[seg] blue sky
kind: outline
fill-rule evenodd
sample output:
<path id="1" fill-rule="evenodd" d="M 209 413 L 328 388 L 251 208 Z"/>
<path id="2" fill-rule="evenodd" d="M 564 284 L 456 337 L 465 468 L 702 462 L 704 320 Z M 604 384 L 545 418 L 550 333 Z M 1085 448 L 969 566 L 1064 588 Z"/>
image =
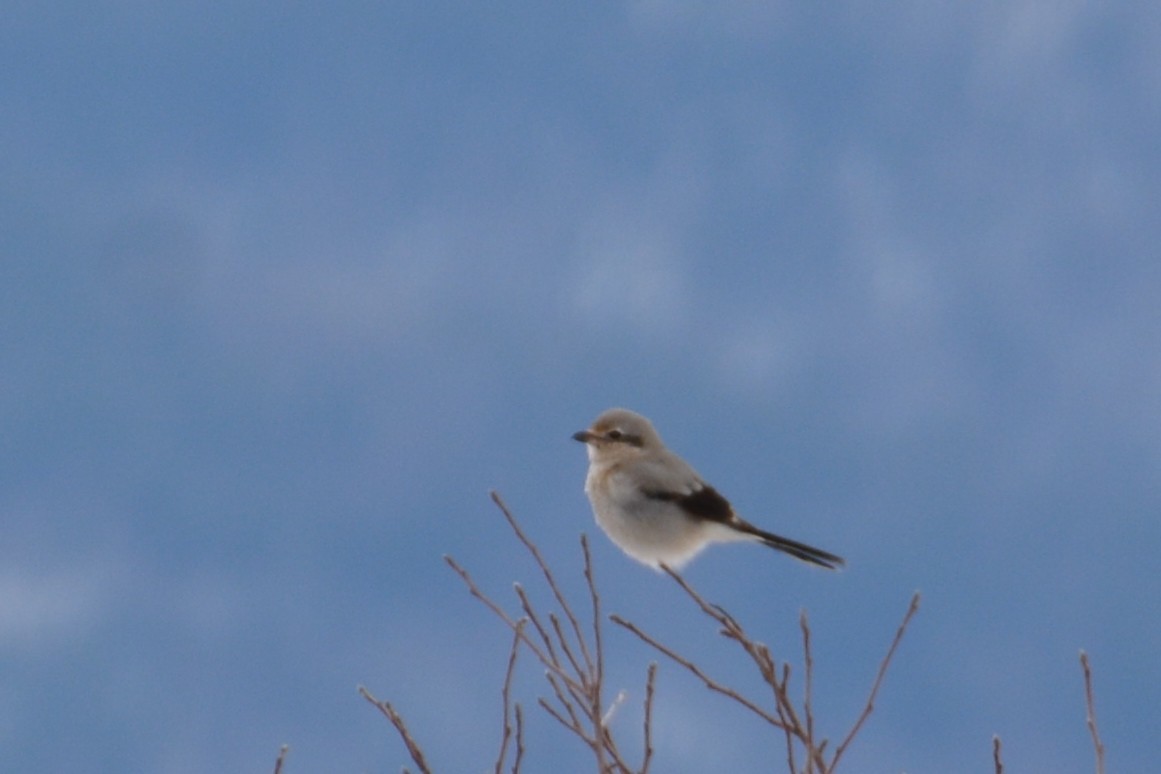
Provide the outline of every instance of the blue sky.
<path id="1" fill-rule="evenodd" d="M 1161 13 L 1150 3 L 867 4 L 638 2 L 587 4 L 26 3 L 7 9 L 0 39 L 0 668 L 0 768 L 16 771 L 269 771 L 281 743 L 292 746 L 287 771 L 397 771 L 406 751 L 355 685 L 395 702 L 441 771 L 484 770 L 494 756 L 507 637 L 440 560 L 451 553 L 499 598 L 537 576 L 486 496 L 497 488 L 579 594 L 577 534 L 591 535 L 606 607 L 639 622 L 744 685 L 750 674 L 666 579 L 628 561 L 598 533 L 583 495 L 584 451 L 568 437 L 612 404 L 638 410 L 752 521 L 849 557 L 846 573 L 824 574 L 752 546 L 723 546 L 698 558 L 686 576 L 781 654 L 796 656 L 798 610 L 814 621 L 819 718 L 832 737 L 848 727 L 913 590 L 925 598 L 869 723 L 847 759 L 849 771 L 988 771 L 992 734 L 1000 734 L 1012 770 L 1091 771 L 1077 649 L 1089 650 L 1110 769 L 1146 771 L 1161 755 L 1155 730 L 1161 681 L 1161 302 L 1161 183 Z M 764 770 L 782 742 L 663 662 L 657 693 L 659 770 Z M 618 722 L 631 740 L 648 651 L 628 634 L 610 630 L 611 681 L 633 694 Z M 587 770 L 589 760 L 561 731 L 533 712 L 532 769 Z M 530 713 L 544 688 L 527 660 L 516 688 Z"/>

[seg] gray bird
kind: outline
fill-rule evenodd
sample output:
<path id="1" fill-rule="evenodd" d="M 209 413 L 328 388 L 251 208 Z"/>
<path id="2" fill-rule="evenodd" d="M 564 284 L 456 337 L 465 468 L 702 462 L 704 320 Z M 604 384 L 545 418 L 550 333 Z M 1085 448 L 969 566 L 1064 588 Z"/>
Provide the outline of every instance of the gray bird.
<path id="1" fill-rule="evenodd" d="M 842 568 L 845 560 L 829 552 L 765 531 L 740 518 L 722 495 L 704 481 L 688 463 L 666 448 L 650 421 L 640 414 L 616 407 L 603 412 L 588 429 L 575 433 L 572 438 L 586 444 L 590 464 L 584 488 L 593 508 L 595 519 L 612 541 L 631 557 L 658 570 L 661 564 L 678 570 L 708 545 L 717 542 L 756 541 L 810 563 L 830 569 Z"/>

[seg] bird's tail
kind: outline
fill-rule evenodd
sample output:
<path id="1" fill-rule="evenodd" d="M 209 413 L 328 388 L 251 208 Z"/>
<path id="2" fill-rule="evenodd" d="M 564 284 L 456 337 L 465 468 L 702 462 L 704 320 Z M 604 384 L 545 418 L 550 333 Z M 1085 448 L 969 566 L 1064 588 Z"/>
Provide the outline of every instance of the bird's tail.
<path id="1" fill-rule="evenodd" d="M 845 566 L 845 560 L 841 557 L 817 548 L 763 530 L 739 519 L 741 523 L 737 525 L 742 531 L 753 536 L 765 545 L 788 554 L 802 561 L 830 569 L 840 569 Z"/>

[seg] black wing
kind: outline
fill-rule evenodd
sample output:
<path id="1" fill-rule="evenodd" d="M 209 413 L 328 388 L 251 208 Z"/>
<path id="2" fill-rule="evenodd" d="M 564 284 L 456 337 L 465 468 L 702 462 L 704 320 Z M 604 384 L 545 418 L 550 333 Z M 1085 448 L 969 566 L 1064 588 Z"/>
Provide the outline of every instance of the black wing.
<path id="1" fill-rule="evenodd" d="M 703 484 L 701 488 L 691 493 L 684 493 L 668 491 L 646 491 L 645 494 L 648 498 L 672 502 L 680 507 L 687 513 L 697 518 L 724 523 L 730 523 L 736 521 L 736 517 L 730 503 L 712 487 Z"/>
<path id="2" fill-rule="evenodd" d="M 646 497 L 672 502 L 693 517 L 730 525 L 739 531 L 756 537 L 768 546 L 806 562 L 830 569 L 834 569 L 844 566 L 845 562 L 841 557 L 818 548 L 765 531 L 739 518 L 734 512 L 730 503 L 711 486 L 705 485 L 691 494 L 662 491 L 645 491 Z"/>

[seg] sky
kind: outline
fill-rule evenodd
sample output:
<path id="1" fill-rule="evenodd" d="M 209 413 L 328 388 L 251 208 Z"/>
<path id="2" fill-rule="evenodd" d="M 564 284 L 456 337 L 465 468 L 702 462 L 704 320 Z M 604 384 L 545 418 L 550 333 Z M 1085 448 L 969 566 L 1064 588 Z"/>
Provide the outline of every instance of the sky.
<path id="1" fill-rule="evenodd" d="M 1092 771 L 1078 650 L 1092 657 L 1097 715 L 1110 770 L 1147 771 L 1161 756 L 1161 574 L 1161 221 L 1152 202 L 1161 201 L 1161 12 L 1155 4 L 766 2 L 432 3 L 121 2 L 14 3 L 0 28 L 0 616 L 0 768 L 10 771 L 161 772 L 270 771 L 281 744 L 290 747 L 284 771 L 398 772 L 408 753 L 357 685 L 395 704 L 439 771 L 490 770 L 500 738 L 500 690 L 511 637 L 443 563 L 450 554 L 512 611 L 514 581 L 541 595 L 537 571 L 487 496 L 497 490 L 558 571 L 567 592 L 584 601 L 578 535 L 589 535 L 603 604 L 760 696 L 753 671 L 668 579 L 626 558 L 597 529 L 582 490 L 586 455 L 570 436 L 611 405 L 637 410 L 753 523 L 847 557 L 844 573 L 819 571 L 752 545 L 719 546 L 698 557 L 684 576 L 795 667 L 801 663 L 798 612 L 808 610 L 814 636 L 816 713 L 824 734 L 838 740 L 854 720 L 913 591 L 924 595 L 867 724 L 844 760 L 843 771 L 987 772 L 997 733 L 1012 771 Z M 658 771 L 781 771 L 782 739 L 666 661 L 659 663 L 655 716 Z M 591 758 L 535 705 L 549 687 L 525 654 L 513 687 L 528 716 L 528 770 L 589 771 Z M 626 631 L 606 630 L 609 689 L 629 692 L 612 729 L 636 749 L 645 667 L 658 657 Z"/>

